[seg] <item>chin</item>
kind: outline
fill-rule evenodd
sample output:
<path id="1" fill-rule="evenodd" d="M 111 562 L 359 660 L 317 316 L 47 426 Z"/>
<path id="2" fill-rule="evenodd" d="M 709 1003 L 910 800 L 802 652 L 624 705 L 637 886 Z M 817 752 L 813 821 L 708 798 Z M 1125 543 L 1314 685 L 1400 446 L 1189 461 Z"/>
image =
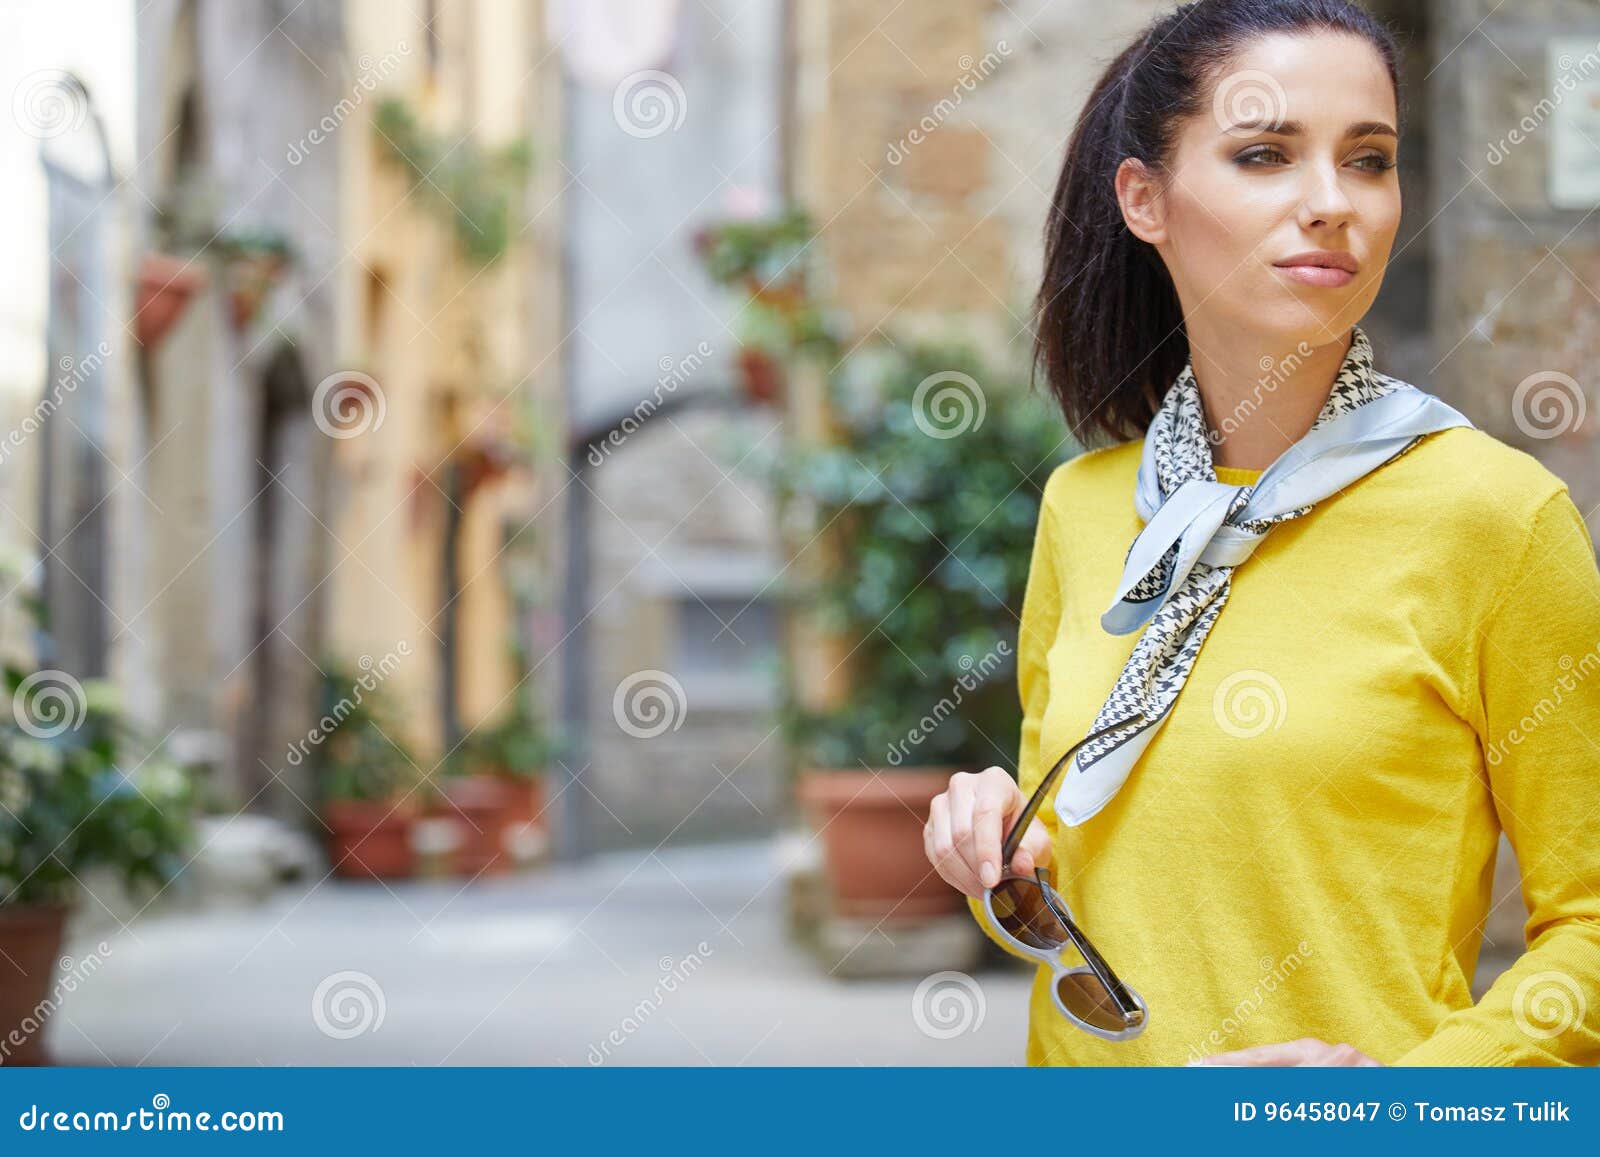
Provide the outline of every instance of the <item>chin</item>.
<path id="1" fill-rule="evenodd" d="M 1260 335 L 1270 347 L 1311 350 L 1341 340 L 1348 332 L 1353 318 L 1360 316 L 1347 309 L 1314 310 L 1297 300 L 1286 303 L 1277 309 L 1249 311 L 1239 318 L 1242 329 Z"/>
<path id="2" fill-rule="evenodd" d="M 1245 322 L 1252 327 L 1270 333 L 1274 339 L 1273 344 L 1299 348 L 1301 342 L 1312 349 L 1343 340 L 1353 326 L 1359 323 L 1369 310 L 1370 302 L 1366 295 L 1333 294 L 1323 290 L 1319 299 L 1308 296 L 1294 296 L 1278 309 L 1254 312 L 1246 315 Z"/>

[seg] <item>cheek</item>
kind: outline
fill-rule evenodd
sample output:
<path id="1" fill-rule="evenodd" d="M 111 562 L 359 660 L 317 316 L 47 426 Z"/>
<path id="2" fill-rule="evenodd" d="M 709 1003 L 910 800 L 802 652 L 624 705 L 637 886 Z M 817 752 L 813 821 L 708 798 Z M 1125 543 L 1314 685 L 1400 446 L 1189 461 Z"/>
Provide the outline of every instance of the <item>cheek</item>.
<path id="1" fill-rule="evenodd" d="M 1372 252 L 1387 255 L 1391 249 L 1400 224 L 1402 212 L 1401 198 L 1398 189 L 1374 191 L 1370 200 L 1364 208 L 1363 219 L 1370 233 Z"/>
<path id="2" fill-rule="evenodd" d="M 1280 219 L 1272 205 L 1232 193 L 1201 204 L 1188 204 L 1173 230 L 1175 245 L 1195 287 L 1203 292 L 1251 275 L 1253 266 L 1260 264 L 1257 255 Z"/>

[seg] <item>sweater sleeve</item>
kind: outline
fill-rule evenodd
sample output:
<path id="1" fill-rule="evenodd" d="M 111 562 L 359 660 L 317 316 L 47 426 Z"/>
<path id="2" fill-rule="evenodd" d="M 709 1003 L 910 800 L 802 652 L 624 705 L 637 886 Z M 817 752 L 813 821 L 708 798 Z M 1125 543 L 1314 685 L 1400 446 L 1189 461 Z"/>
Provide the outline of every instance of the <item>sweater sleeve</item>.
<path id="1" fill-rule="evenodd" d="M 1483 749 L 1494 806 L 1522 870 L 1522 895 L 1530 914 L 1525 927 L 1526 950 L 1474 1006 L 1444 1017 L 1431 1036 L 1394 1062 L 1405 1065 L 1594 1065 L 1600 1062 L 1600 806 L 1600 579 L 1589 531 L 1565 487 L 1545 502 L 1534 519 L 1521 562 L 1482 624 L 1477 658 Z"/>
<path id="2" fill-rule="evenodd" d="M 1019 785 L 1026 794 L 1038 784 L 1041 773 L 1039 759 L 1041 722 L 1049 696 L 1047 655 L 1057 633 L 1061 612 L 1060 588 L 1056 560 L 1054 523 L 1057 517 L 1052 498 L 1053 487 L 1047 482 L 1038 520 L 1018 631 L 1017 652 L 1017 674 L 1019 697 L 1023 712 L 1017 761 Z M 968 906 L 981 928 L 995 943 L 1018 958 L 1037 964 L 1038 960 L 1018 951 L 992 927 L 980 900 L 968 896 Z M 1047 827 L 1054 843 L 1058 823 L 1050 800 L 1042 804 L 1037 815 Z M 1059 469 L 1051 478 L 1060 478 Z"/>

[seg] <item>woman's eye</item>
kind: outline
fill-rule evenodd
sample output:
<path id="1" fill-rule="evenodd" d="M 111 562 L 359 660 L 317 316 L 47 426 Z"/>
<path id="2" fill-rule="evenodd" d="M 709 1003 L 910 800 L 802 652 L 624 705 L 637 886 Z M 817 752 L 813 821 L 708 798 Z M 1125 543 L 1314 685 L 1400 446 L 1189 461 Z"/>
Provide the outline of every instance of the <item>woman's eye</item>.
<path id="1" fill-rule="evenodd" d="M 1372 172 L 1385 172 L 1395 167 L 1396 162 L 1391 161 L 1381 154 L 1369 154 L 1355 159 L 1352 163 L 1367 169 Z"/>
<path id="2" fill-rule="evenodd" d="M 1280 162 L 1285 159 L 1281 151 L 1272 147 L 1261 147 L 1238 155 L 1236 160 L 1245 165 L 1257 164 L 1264 165 Z"/>

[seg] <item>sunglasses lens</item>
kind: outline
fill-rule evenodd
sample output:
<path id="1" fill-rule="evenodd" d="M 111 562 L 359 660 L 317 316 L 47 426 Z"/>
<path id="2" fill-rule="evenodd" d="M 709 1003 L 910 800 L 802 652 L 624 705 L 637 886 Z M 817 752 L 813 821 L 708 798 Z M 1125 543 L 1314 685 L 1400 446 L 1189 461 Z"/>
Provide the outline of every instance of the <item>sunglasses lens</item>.
<path id="1" fill-rule="evenodd" d="M 1093 973 L 1085 971 L 1063 975 L 1057 979 L 1057 993 L 1064 1007 L 1085 1023 L 1108 1032 L 1119 1032 L 1135 1026 L 1143 1020 L 1142 1010 L 1135 1010 L 1131 1019 L 1125 1017 L 1105 987 Z"/>
<path id="2" fill-rule="evenodd" d="M 993 910 L 1000 927 L 1014 938 L 1033 948 L 1047 950 L 1059 948 L 1068 941 L 1067 933 L 1044 900 L 1038 882 L 1024 878 L 1007 878 L 995 887 L 991 892 Z"/>

